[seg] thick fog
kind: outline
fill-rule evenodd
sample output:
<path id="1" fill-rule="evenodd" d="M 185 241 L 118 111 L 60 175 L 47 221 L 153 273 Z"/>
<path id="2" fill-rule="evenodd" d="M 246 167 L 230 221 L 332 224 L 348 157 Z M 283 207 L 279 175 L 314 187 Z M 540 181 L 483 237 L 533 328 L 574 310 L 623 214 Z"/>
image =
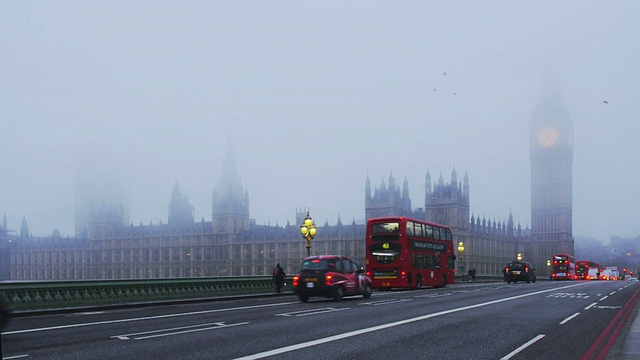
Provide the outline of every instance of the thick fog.
<path id="1" fill-rule="evenodd" d="M 374 188 L 393 175 L 398 183 L 408 180 L 413 209 L 424 206 L 425 173 L 449 183 L 454 166 L 460 179 L 468 173 L 472 214 L 504 222 L 510 212 L 523 228 L 531 225 L 529 125 L 534 107 L 555 81 L 574 124 L 573 196 L 573 233 L 607 242 L 611 236 L 640 236 L 639 108 L 640 80 L 639 1 L 447 1 L 443 2 L 299 1 L 5 1 L 0 2 L 0 149 L 2 169 L 0 211 L 6 215 L 9 229 L 18 230 L 24 216 L 34 236 L 47 236 L 56 228 L 65 236 L 74 236 L 75 187 L 79 178 L 92 178 L 97 182 L 120 184 L 128 196 L 130 220 L 135 224 L 166 223 L 171 190 L 176 180 L 194 207 L 196 220 L 211 221 L 211 197 L 220 177 L 225 153 L 232 148 L 238 174 L 250 197 L 250 216 L 259 224 L 284 225 L 295 222 L 295 209 L 308 208 L 318 224 L 364 222 L 364 186 L 368 175 Z"/>

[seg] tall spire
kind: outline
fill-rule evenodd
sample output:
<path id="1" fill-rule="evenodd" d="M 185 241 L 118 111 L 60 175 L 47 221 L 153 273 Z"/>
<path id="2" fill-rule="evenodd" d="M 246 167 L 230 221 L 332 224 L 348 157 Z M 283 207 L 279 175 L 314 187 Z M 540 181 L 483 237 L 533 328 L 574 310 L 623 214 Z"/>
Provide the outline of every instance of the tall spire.
<path id="1" fill-rule="evenodd" d="M 233 233 L 248 227 L 249 223 L 249 203 L 248 190 L 244 189 L 238 176 L 236 163 L 232 147 L 229 145 L 223 161 L 221 175 L 219 179 L 218 186 L 214 188 L 212 199 L 212 226 L 215 231 L 225 233 Z"/>
<path id="2" fill-rule="evenodd" d="M 537 122 L 541 121 L 554 123 L 570 121 L 570 113 L 564 102 L 558 76 L 554 67 L 549 66 L 543 76 L 542 83 L 542 90 L 539 102 L 534 108 L 533 113 L 533 121 Z"/>

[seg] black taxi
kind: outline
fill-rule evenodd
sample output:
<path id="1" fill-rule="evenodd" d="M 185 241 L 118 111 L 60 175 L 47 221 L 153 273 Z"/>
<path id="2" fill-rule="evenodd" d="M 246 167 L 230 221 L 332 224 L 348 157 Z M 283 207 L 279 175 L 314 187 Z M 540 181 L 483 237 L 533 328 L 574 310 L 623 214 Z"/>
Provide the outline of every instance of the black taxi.
<path id="1" fill-rule="evenodd" d="M 530 262 L 511 262 L 504 268 L 504 273 L 505 281 L 508 283 L 512 282 L 516 283 L 519 281 L 526 281 L 527 283 L 532 282 L 536 283 L 536 277 L 535 270 Z"/>
<path id="2" fill-rule="evenodd" d="M 302 302 L 306 302 L 313 296 L 332 298 L 337 301 L 341 300 L 345 296 L 361 295 L 365 298 L 370 298 L 372 293 L 372 285 L 371 280 L 365 273 L 363 268 L 357 263 L 349 257 L 338 255 L 320 255 L 304 258 L 301 264 L 299 274 L 293 277 L 293 284 L 294 291 Z"/>

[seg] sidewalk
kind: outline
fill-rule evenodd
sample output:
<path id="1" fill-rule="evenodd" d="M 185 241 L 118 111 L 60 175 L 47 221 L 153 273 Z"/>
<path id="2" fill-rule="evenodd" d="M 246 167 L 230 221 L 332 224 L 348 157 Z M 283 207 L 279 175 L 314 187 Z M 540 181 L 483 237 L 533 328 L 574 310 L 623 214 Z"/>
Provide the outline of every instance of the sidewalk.
<path id="1" fill-rule="evenodd" d="M 637 315 L 640 308 L 640 300 L 636 305 L 629 318 L 629 319 L 633 319 L 632 325 L 628 328 L 628 332 L 627 336 L 623 338 L 624 341 L 621 352 L 615 355 L 608 354 L 607 359 L 626 360 L 636 360 L 640 359 L 640 319 Z"/>
<path id="2" fill-rule="evenodd" d="M 640 302 L 637 297 L 640 290 L 636 290 L 634 297 L 637 299 L 630 301 L 635 301 L 633 308 L 626 319 L 619 335 L 615 342 L 606 355 L 605 360 L 640 360 L 640 318 L 638 314 L 640 311 Z"/>

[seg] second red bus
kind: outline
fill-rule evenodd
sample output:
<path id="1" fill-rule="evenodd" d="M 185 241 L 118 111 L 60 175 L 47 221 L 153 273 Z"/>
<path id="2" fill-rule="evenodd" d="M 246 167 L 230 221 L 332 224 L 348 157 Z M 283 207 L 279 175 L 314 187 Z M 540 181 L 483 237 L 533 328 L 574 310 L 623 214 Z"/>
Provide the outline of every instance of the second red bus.
<path id="1" fill-rule="evenodd" d="M 552 269 L 551 280 L 575 280 L 575 260 L 573 256 L 568 254 L 555 254 L 553 256 Z"/>

